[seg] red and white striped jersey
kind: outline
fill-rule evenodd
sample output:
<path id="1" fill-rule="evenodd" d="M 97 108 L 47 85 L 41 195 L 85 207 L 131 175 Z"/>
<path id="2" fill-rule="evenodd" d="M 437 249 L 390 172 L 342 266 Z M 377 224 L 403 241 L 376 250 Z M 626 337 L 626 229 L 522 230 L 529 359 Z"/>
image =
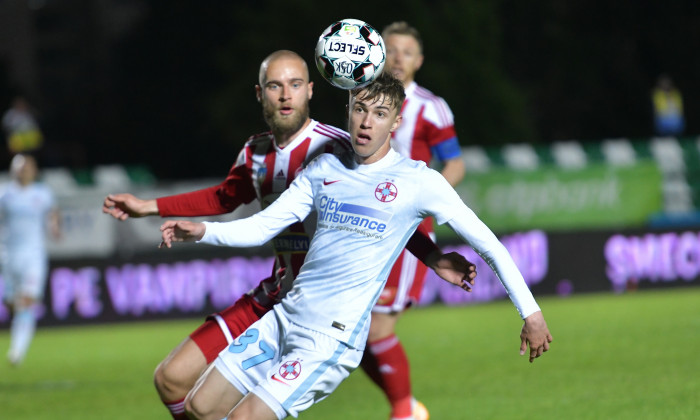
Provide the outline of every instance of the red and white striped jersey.
<path id="1" fill-rule="evenodd" d="M 301 133 L 289 144 L 283 148 L 278 147 L 271 132 L 267 132 L 251 137 L 239 154 L 235 167 L 244 166 L 250 175 L 256 198 L 260 201 L 261 207 L 265 208 L 287 189 L 294 179 L 310 160 L 322 153 L 331 153 L 344 152 L 350 150 L 349 134 L 342 130 L 335 127 L 319 123 L 312 120 L 305 130 Z"/>
<path id="2" fill-rule="evenodd" d="M 428 165 L 435 156 L 440 162 L 460 156 L 460 152 L 456 132 L 454 126 L 454 116 L 444 99 L 434 94 L 413 81 L 405 90 L 406 96 L 401 112 L 402 122 L 400 126 L 392 135 L 392 147 L 403 156 L 416 160 L 422 160 Z"/>
<path id="3" fill-rule="evenodd" d="M 159 198 L 157 201 L 160 215 L 164 217 L 179 216 L 200 216 L 222 214 L 232 212 L 241 204 L 258 200 L 262 208 L 266 208 L 285 191 L 297 175 L 313 158 L 322 153 L 332 153 L 337 154 L 351 150 L 348 132 L 313 120 L 290 144 L 282 148 L 278 147 L 271 131 L 250 137 L 239 154 L 236 162 L 223 182 L 216 186 L 194 192 Z M 270 305 L 285 293 L 298 273 L 307 252 L 315 224 L 315 220 L 304 223 L 294 223 L 273 240 L 273 246 L 276 256 L 276 262 L 272 277 L 263 282 L 252 292 L 255 298 L 263 305 Z"/>

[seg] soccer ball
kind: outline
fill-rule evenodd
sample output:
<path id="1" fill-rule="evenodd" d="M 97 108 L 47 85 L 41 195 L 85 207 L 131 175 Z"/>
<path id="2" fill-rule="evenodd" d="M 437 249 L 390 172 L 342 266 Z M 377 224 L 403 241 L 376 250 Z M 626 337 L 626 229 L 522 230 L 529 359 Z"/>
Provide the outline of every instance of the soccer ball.
<path id="1" fill-rule="evenodd" d="M 315 51 L 315 59 L 317 67 L 322 76 L 334 86 L 347 90 L 365 86 L 371 82 L 382 72 L 386 58 L 386 49 L 382 37 L 372 26 L 360 20 L 354 19 L 344 19 L 332 24 L 323 31 L 317 43 Z"/>

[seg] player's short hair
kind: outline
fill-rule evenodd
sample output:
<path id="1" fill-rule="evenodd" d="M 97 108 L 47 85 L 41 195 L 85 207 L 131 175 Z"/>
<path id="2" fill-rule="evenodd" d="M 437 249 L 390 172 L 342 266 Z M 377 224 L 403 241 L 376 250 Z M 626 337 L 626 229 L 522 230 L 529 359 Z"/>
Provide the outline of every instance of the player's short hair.
<path id="1" fill-rule="evenodd" d="M 15 155 L 12 159 L 10 165 L 10 169 L 9 171 L 12 178 L 16 178 L 19 176 L 20 172 L 25 165 L 33 165 L 35 168 L 37 165 L 36 159 L 30 154 L 24 154 L 20 153 Z"/>
<path id="2" fill-rule="evenodd" d="M 353 97 L 358 97 L 363 100 L 376 101 L 381 99 L 383 102 L 387 102 L 394 108 L 400 111 L 405 99 L 405 91 L 402 82 L 390 73 L 382 72 L 375 80 L 368 85 L 364 87 L 352 89 L 349 94 Z"/>
<path id="3" fill-rule="evenodd" d="M 414 27 L 410 26 L 407 22 L 403 21 L 397 21 L 385 27 L 382 33 L 382 37 L 386 39 L 389 35 L 407 35 L 412 37 L 418 42 L 419 48 L 421 55 L 423 52 L 423 43 L 422 38 L 419 31 Z"/>
<path id="4" fill-rule="evenodd" d="M 305 71 L 305 75 L 307 82 L 309 79 L 308 68 L 306 62 L 300 55 L 293 51 L 289 50 L 277 50 L 266 57 L 262 62 L 260 66 L 259 72 L 259 76 L 258 80 L 261 87 L 266 83 L 266 73 L 270 63 L 278 59 L 283 58 L 287 58 L 296 59 L 302 64 Z"/>

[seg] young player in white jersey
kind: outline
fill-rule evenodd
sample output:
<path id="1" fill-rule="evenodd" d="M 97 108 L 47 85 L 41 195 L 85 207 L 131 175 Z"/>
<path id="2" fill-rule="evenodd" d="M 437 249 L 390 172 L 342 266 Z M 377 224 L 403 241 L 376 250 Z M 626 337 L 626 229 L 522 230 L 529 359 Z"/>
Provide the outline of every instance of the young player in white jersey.
<path id="1" fill-rule="evenodd" d="M 29 155 L 17 154 L 12 160 L 10 170 L 12 181 L 0 189 L 0 258 L 4 287 L 3 299 L 12 314 L 10 333 L 10 346 L 7 357 L 11 364 L 16 365 L 22 362 L 30 346 L 36 328 L 35 304 L 41 301 L 45 289 L 48 272 L 48 255 L 46 247 L 46 237 L 49 232 L 55 237 L 59 236 L 59 218 L 53 193 L 45 184 L 36 181 L 38 170 L 36 160 Z"/>
<path id="2" fill-rule="evenodd" d="M 271 54 L 262 63 L 256 92 L 271 131 L 251 137 L 240 153 L 228 176 L 221 184 L 202 190 L 150 200 L 142 200 L 130 194 L 112 194 L 105 199 L 103 211 L 119 219 L 152 215 L 169 216 L 200 216 L 222 214 L 234 211 L 239 205 L 257 200 L 264 209 L 285 191 L 302 168 L 314 157 L 322 153 L 340 154 L 351 150 L 348 134 L 343 130 L 309 119 L 309 104 L 313 86 L 304 60 L 293 52 L 283 50 Z M 156 369 L 154 382 L 160 397 L 175 419 L 186 419 L 184 399 L 201 373 L 231 341 L 265 313 L 286 293 L 303 263 L 314 227 L 312 222 L 300 222 L 292 225 L 273 240 L 276 261 L 269 278 L 262 281 L 256 288 L 229 307 L 211 317 L 170 353 Z M 417 235 L 412 248 L 442 274 L 437 264 L 438 248 L 425 236 Z M 465 270 L 472 269 L 471 278 L 475 276 L 472 265 L 452 254 L 455 266 Z"/>
<path id="3" fill-rule="evenodd" d="M 428 166 L 434 159 L 442 165 L 441 173 L 453 187 L 462 181 L 465 171 L 461 151 L 454 125 L 454 116 L 445 100 L 415 83 L 415 77 L 423 62 L 423 45 L 419 32 L 405 22 L 396 22 L 387 26 L 382 33 L 387 49 L 386 70 L 402 81 L 407 96 L 401 108 L 402 124 L 392 135 L 391 143 L 394 150 L 406 157 L 425 162 Z M 409 252 L 404 252 L 399 255 L 375 308 L 369 335 L 369 343 L 362 362 L 362 367 L 382 390 L 390 403 L 392 420 L 407 419 L 426 420 L 430 417 L 427 409 L 412 397 L 409 361 L 395 330 L 396 325 L 403 311 L 419 301 L 425 280 L 427 268 Z M 433 218 L 426 218 L 421 225 L 422 229 L 433 234 Z"/>
<path id="4" fill-rule="evenodd" d="M 188 397 L 189 414 L 200 419 L 282 419 L 289 415 L 294 416 L 329 395 L 360 363 L 370 325 L 371 313 L 394 261 L 424 217 L 433 216 L 440 223 L 446 223 L 481 255 L 494 270 L 525 322 L 521 334 L 520 354 L 525 354 L 529 344 L 531 362 L 548 350 L 552 338 L 539 308 L 508 252 L 493 234 L 463 202 L 442 176 L 422 163 L 402 157 L 390 148 L 389 136 L 401 123 L 399 109 L 404 97 L 403 87 L 397 79 L 385 73 L 367 87 L 352 91 L 348 111 L 353 152 L 343 156 L 324 154 L 313 161 L 271 206 L 250 218 L 224 223 L 196 223 L 184 221 L 168 221 L 161 226 L 163 246 L 169 247 L 176 241 L 198 241 L 209 244 L 244 247 L 262 244 L 290 224 L 303 220 L 314 210 L 318 215 L 317 228 L 304 264 L 289 293 L 265 315 L 223 351 L 202 377 Z M 464 279 L 452 280 L 464 287 Z"/>

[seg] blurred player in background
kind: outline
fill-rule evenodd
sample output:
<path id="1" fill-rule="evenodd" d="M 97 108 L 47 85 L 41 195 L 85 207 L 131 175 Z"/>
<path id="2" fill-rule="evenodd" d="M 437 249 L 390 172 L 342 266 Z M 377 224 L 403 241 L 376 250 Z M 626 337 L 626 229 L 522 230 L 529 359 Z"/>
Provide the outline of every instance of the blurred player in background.
<path id="1" fill-rule="evenodd" d="M 442 164 L 441 173 L 453 188 L 462 180 L 465 170 L 460 147 L 454 125 L 453 115 L 446 101 L 415 83 L 415 77 L 423 62 L 423 44 L 419 32 L 405 22 L 395 22 L 386 27 L 382 34 L 387 50 L 385 69 L 399 79 L 404 84 L 406 99 L 401 109 L 402 124 L 392 135 L 392 147 L 403 156 L 422 161 L 429 165 L 434 158 Z M 391 406 L 392 419 L 407 419 L 426 420 L 430 417 L 427 409 L 412 396 L 408 358 L 395 332 L 395 328 L 401 313 L 410 306 L 418 302 L 424 284 L 427 268 L 412 255 L 404 251 L 393 267 L 383 292 L 373 311 L 369 342 L 362 365 L 371 378 L 384 392 Z M 433 218 L 425 218 L 422 227 L 433 235 Z"/>
<path id="2" fill-rule="evenodd" d="M 313 93 L 307 66 L 304 60 L 294 52 L 282 50 L 271 54 L 262 62 L 256 91 L 258 101 L 262 104 L 264 117 L 271 131 L 251 137 L 239 155 L 228 176 L 221 184 L 202 190 L 150 200 L 142 200 L 130 194 L 114 194 L 106 197 L 102 210 L 118 219 L 156 215 L 167 216 L 201 216 L 223 214 L 234 211 L 239 205 L 259 200 L 262 208 L 267 208 L 289 186 L 303 166 L 313 157 L 323 152 L 340 153 L 350 150 L 349 135 L 343 130 L 314 121 L 309 116 L 309 102 Z M 271 277 L 262 281 L 258 287 L 237 301 L 234 305 L 211 317 L 168 355 L 157 368 L 155 374 L 155 385 L 161 398 L 175 419 L 185 419 L 184 399 L 202 372 L 232 340 L 270 309 L 289 289 L 304 260 L 313 228 L 313 221 L 305 223 L 296 223 L 277 236 L 273 242 L 276 258 Z M 412 242 L 424 259 L 437 264 L 438 249 L 426 235 Z M 476 275 L 473 265 L 469 265 L 470 279 Z M 466 268 L 468 263 L 464 259 L 455 262 Z"/>
<path id="3" fill-rule="evenodd" d="M 683 107 L 683 98 L 681 92 L 675 85 L 670 76 L 666 74 L 662 74 L 658 78 L 656 85 L 652 90 L 651 97 L 653 107 L 654 121 L 654 125 L 657 135 L 662 136 L 678 136 L 682 135 L 685 127 L 685 121 Z"/>
<path id="4" fill-rule="evenodd" d="M 18 154 L 12 159 L 10 169 L 11 181 L 0 189 L 0 230 L 1 242 L 0 257 L 4 286 L 3 300 L 10 310 L 12 317 L 10 329 L 10 346 L 7 357 L 12 366 L 20 364 L 25 357 L 34 336 L 36 325 L 35 304 L 41 301 L 45 289 L 49 265 L 46 238 L 49 232 L 56 238 L 60 237 L 59 216 L 52 191 L 45 185 L 37 181 L 38 169 L 36 159 L 29 155 Z"/>
<path id="5" fill-rule="evenodd" d="M 221 419 L 272 420 L 295 416 L 329 395 L 360 364 L 370 327 L 370 315 L 394 261 L 422 220 L 429 215 L 448 225 L 492 267 L 524 321 L 521 336 L 520 354 L 524 355 L 529 345 L 531 362 L 548 350 L 552 339 L 541 311 L 509 253 L 489 229 L 466 205 L 443 177 L 422 163 L 401 156 L 390 147 L 390 135 L 401 123 L 399 112 L 405 96 L 401 82 L 389 74 L 384 73 L 366 87 L 352 90 L 347 109 L 353 150 L 341 155 L 322 154 L 309 164 L 273 204 L 250 218 L 223 223 L 196 223 L 185 221 L 167 221 L 161 227 L 163 246 L 170 247 L 172 242 L 193 241 L 222 246 L 246 247 L 262 245 L 291 223 L 303 220 L 312 212 L 318 213 L 317 228 L 304 263 L 291 289 L 274 308 L 249 328 L 221 353 L 188 396 L 188 413 L 199 420 Z M 466 274 L 447 281 L 470 290 Z"/>
<path id="6" fill-rule="evenodd" d="M 4 113 L 1 122 L 6 135 L 6 146 L 11 156 L 20 153 L 36 153 L 43 147 L 43 135 L 40 129 L 33 111 L 27 100 L 22 96 L 18 96 L 13 99 L 11 107 Z"/>

